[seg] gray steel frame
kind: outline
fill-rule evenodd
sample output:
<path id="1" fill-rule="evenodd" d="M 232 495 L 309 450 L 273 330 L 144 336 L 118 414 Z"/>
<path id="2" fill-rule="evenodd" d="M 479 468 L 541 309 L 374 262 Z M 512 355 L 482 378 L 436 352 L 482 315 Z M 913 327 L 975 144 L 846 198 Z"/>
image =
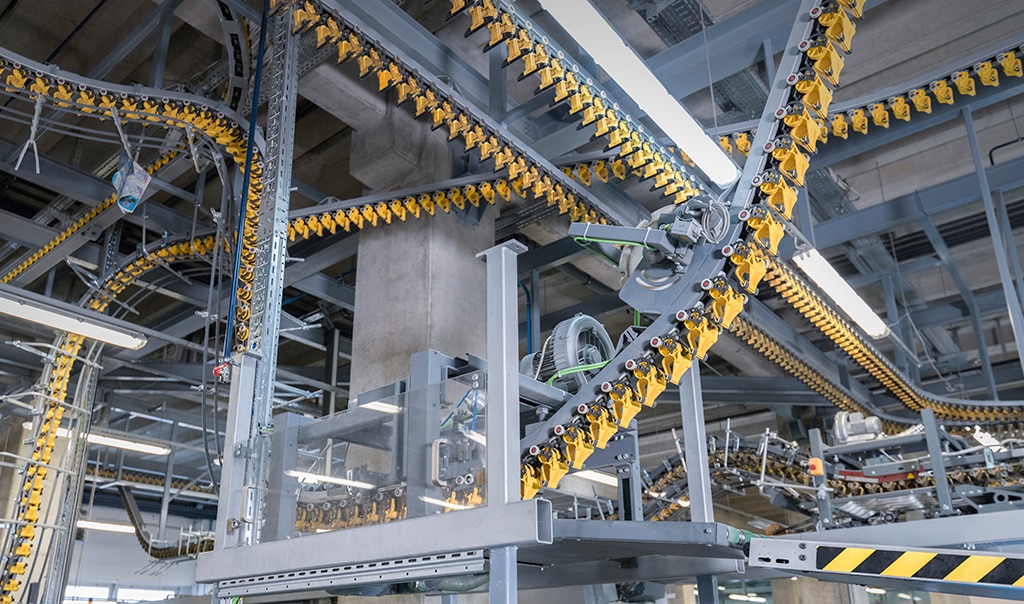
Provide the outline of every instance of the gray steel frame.
<path id="1" fill-rule="evenodd" d="M 1024 369 L 1024 313 L 1021 309 L 1006 256 L 1003 252 L 1005 244 L 984 165 L 970 107 L 965 107 L 962 112 L 973 160 L 981 191 L 981 197 L 984 204 L 986 217 L 993 241 L 996 261 L 1014 335 L 1019 361 Z"/>
<path id="2" fill-rule="evenodd" d="M 934 496 L 939 503 L 938 516 L 961 516 L 953 501 L 961 505 L 965 502 L 975 507 L 976 511 L 988 514 L 1003 511 L 1014 504 L 1005 499 L 1002 503 L 981 505 L 972 503 L 969 497 L 976 497 L 995 491 L 982 487 L 958 487 L 951 489 L 947 478 L 949 466 L 962 467 L 984 463 L 988 460 L 1001 462 L 1020 454 L 1017 450 L 992 453 L 971 453 L 952 456 L 944 455 L 944 443 L 948 438 L 941 429 L 931 408 L 924 408 L 921 413 L 921 422 L 924 428 L 923 433 L 889 437 L 882 440 L 869 440 L 828 447 L 823 444 L 820 429 L 811 429 L 809 435 L 811 456 L 823 459 L 826 463 L 841 456 L 856 455 L 878 450 L 880 448 L 894 449 L 907 446 L 927 449 L 929 460 L 908 462 L 897 461 L 864 467 L 865 476 L 881 476 L 903 472 L 931 472 L 934 476 L 934 487 L 925 487 L 892 493 L 833 498 L 827 488 L 827 476 L 813 477 L 813 484 L 818 490 L 816 494 L 820 526 L 825 529 L 835 529 L 834 508 L 842 502 L 854 502 L 913 494 Z"/>
<path id="3" fill-rule="evenodd" d="M 270 462 L 273 400 L 281 305 L 285 268 L 288 209 L 289 204 L 298 78 L 298 38 L 290 34 L 292 10 L 290 6 L 275 16 L 273 23 L 272 59 L 268 75 L 274 90 L 268 104 L 265 186 L 257 231 L 257 245 L 248 352 L 234 357 L 237 365 L 233 371 L 227 439 L 231 452 L 224 461 L 220 490 L 227 502 L 218 509 L 217 544 L 227 548 L 227 532 L 237 530 L 235 545 L 251 545 L 260 541 L 260 531 L 263 524 Z M 240 508 L 242 513 L 236 518 L 229 515 Z"/>
<path id="4" fill-rule="evenodd" d="M 785 540 L 781 539 L 753 538 L 750 544 L 749 565 L 753 567 L 769 568 L 813 577 L 820 580 L 845 583 L 862 584 L 908 590 L 919 590 L 1020 600 L 1024 600 L 1024 590 L 1012 586 L 977 583 L 962 583 L 931 579 L 907 578 L 848 572 L 825 571 L 817 568 L 816 548 L 820 546 L 869 548 L 880 547 L 859 542 L 849 544 L 820 541 L 816 539 Z M 959 556 L 978 554 L 987 554 L 1002 557 L 1021 558 L 1019 554 L 1015 556 L 1002 553 L 958 550 L 929 550 L 929 552 Z M 904 551 L 917 551 L 914 546 L 899 543 L 882 549 Z"/>

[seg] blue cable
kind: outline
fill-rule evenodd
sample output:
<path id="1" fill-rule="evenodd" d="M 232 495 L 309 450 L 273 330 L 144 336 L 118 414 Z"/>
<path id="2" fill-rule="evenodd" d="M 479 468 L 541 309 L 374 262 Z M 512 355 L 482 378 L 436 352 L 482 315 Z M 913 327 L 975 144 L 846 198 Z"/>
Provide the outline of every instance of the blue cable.
<path id="1" fill-rule="evenodd" d="M 475 391 L 473 390 L 467 390 L 467 391 L 459 402 L 456 406 L 441 423 L 442 427 L 449 419 L 452 419 L 454 413 L 467 399 L 470 393 Z"/>
<path id="2" fill-rule="evenodd" d="M 477 417 L 477 411 L 478 393 L 478 389 L 474 389 L 473 410 L 470 430 L 474 431 L 476 430 L 475 426 Z"/>
<path id="3" fill-rule="evenodd" d="M 251 173 L 251 166 L 253 161 L 260 88 L 265 51 L 265 40 L 268 21 L 269 8 L 269 0 L 264 0 L 259 39 L 259 46 L 249 120 L 248 142 L 246 153 L 243 188 L 240 203 L 238 223 L 236 232 L 235 255 L 233 266 L 232 283 L 227 320 L 224 348 L 224 358 L 230 357 L 231 345 L 234 340 L 234 321 L 241 260 L 242 240 Z"/>

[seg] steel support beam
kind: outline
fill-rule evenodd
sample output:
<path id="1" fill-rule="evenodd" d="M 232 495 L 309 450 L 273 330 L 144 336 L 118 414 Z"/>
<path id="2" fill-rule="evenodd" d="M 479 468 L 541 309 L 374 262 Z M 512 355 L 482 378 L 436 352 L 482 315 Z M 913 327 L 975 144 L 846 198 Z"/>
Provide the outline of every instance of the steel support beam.
<path id="1" fill-rule="evenodd" d="M 919 329 L 932 326 L 941 326 L 963 321 L 969 319 L 969 309 L 962 305 L 953 303 L 935 305 L 924 309 L 910 311 L 910 315 L 914 323 Z M 1000 290 L 976 294 L 975 297 L 982 317 L 990 317 L 1005 312 L 1006 305 L 1004 293 Z"/>
<path id="2" fill-rule="evenodd" d="M 488 417 L 487 434 L 487 470 L 486 499 L 488 506 L 500 506 L 519 500 L 519 472 L 510 470 L 513 463 L 518 469 L 519 401 L 518 338 L 516 333 L 518 300 L 516 256 L 527 249 L 521 242 L 510 240 L 477 255 L 487 260 L 487 384 L 488 400 L 495 402 Z M 514 580 L 515 549 L 500 555 L 511 556 L 513 586 Z M 492 590 L 497 580 L 492 577 Z"/>
<path id="3" fill-rule="evenodd" d="M 251 495 L 242 502 L 244 510 L 238 531 L 238 544 L 251 545 L 259 542 L 267 494 L 270 448 L 268 428 L 273 425 L 274 392 L 282 293 L 284 289 L 288 215 L 294 143 L 298 78 L 298 46 L 300 38 L 290 34 L 293 8 L 289 6 L 274 17 L 272 24 L 271 60 L 267 78 L 272 85 L 268 101 L 264 186 L 263 198 L 257 230 L 257 249 L 255 285 L 252 295 L 252 312 L 249 323 L 248 353 L 257 355 L 250 394 L 244 386 L 232 388 L 231 406 L 235 413 L 248 419 L 236 425 L 248 429 L 232 431 L 235 442 L 245 442 L 243 482 L 224 485 L 230 489 L 241 489 Z M 240 473 L 234 473 L 231 479 L 236 480 Z"/>
<path id="4" fill-rule="evenodd" d="M 893 279 L 904 280 L 909 276 L 935 269 L 944 265 L 938 257 L 928 256 L 900 263 L 896 266 L 876 272 L 849 277 L 847 280 L 851 287 L 857 290 L 875 283 Z"/>
<path id="5" fill-rule="evenodd" d="M 1013 233 L 1012 225 L 1009 218 L 1007 205 L 1002 190 L 994 190 L 992 194 L 999 216 L 1000 225 L 1005 235 L 1005 246 L 1004 251 L 1010 259 L 1013 269 L 1015 281 L 1016 291 L 1019 303 L 1024 307 L 1024 271 L 1022 268 L 1019 254 Z"/>
<path id="6" fill-rule="evenodd" d="M 933 215 L 972 203 L 980 199 L 977 173 L 972 173 L 961 177 L 871 206 L 860 211 L 819 223 L 815 228 L 815 235 L 818 248 L 823 250 L 861 237 L 887 231 L 899 226 L 921 220 L 923 214 Z M 1024 157 L 1020 157 L 983 169 L 990 190 L 1008 190 L 1024 185 Z M 918 196 L 926 202 L 924 211 L 918 203 Z"/>
<path id="7" fill-rule="evenodd" d="M 698 594 L 698 604 L 719 604 L 718 580 L 716 575 L 700 575 L 696 577 Z"/>
<path id="8" fill-rule="evenodd" d="M 972 291 L 956 267 L 952 254 L 930 217 L 926 216 L 921 221 L 921 225 L 925 233 L 957 288 L 968 308 L 977 343 L 981 367 L 986 379 L 988 396 L 993 400 L 998 400 L 998 395 L 988 351 L 988 347 L 985 335 L 981 325 L 980 310 Z"/>
<path id="9" fill-rule="evenodd" d="M 489 592 L 489 602 L 496 604 L 516 604 L 518 595 L 517 554 L 517 546 L 511 545 L 490 549 L 490 569 Z"/>
<path id="10" fill-rule="evenodd" d="M 817 489 L 816 496 L 818 503 L 818 521 L 821 526 L 826 529 L 832 528 L 834 524 L 833 508 L 831 498 L 829 492 L 825 490 L 828 486 L 828 479 L 824 476 L 812 476 L 813 486 Z M 814 428 L 809 431 L 810 449 L 811 457 L 820 459 L 824 459 L 823 449 L 824 445 L 820 429 Z"/>
<path id="11" fill-rule="evenodd" d="M 584 253 L 585 249 L 570 237 L 566 237 L 523 253 L 518 260 L 518 268 L 520 276 L 528 274 L 533 271 L 543 271 L 568 261 L 578 255 Z"/>
<path id="12" fill-rule="evenodd" d="M 15 171 L 12 163 L 0 162 L 0 170 L 47 189 L 94 207 L 100 203 L 114 191 L 109 183 L 45 156 L 40 156 L 40 174 L 30 170 Z M 15 282 L 26 284 L 37 278 L 80 248 L 90 243 L 92 239 L 122 216 L 121 211 L 112 206 L 89 223 L 88 227 L 79 231 L 30 267 L 20 275 Z M 165 206 L 147 203 L 143 209 L 150 219 L 169 232 L 184 232 L 192 228 L 191 216 L 187 217 Z M 16 146 L 0 139 L 0 155 L 8 155 Z M 129 214 L 123 218 L 140 226 L 144 220 L 140 214 Z M 153 180 L 144 198 L 148 199 L 159 188 Z"/>
<path id="13" fill-rule="evenodd" d="M 159 18 L 159 29 L 157 38 L 157 42 L 152 61 L 152 66 L 151 87 L 156 88 L 163 88 L 163 84 L 167 58 L 168 49 L 173 23 L 173 8 L 169 7 L 164 9 Z"/>
<path id="14" fill-rule="evenodd" d="M 952 502 L 949 484 L 947 477 L 942 445 L 942 438 L 933 408 L 924 408 L 921 412 L 921 421 L 925 430 L 927 448 L 931 462 L 936 490 L 936 496 L 940 504 L 940 515 L 944 516 L 956 514 Z"/>
<path id="15" fill-rule="evenodd" d="M 355 291 L 352 287 L 338 282 L 321 274 L 315 274 L 291 285 L 296 289 L 326 302 L 351 311 L 355 309 Z"/>
<path id="16" fill-rule="evenodd" d="M 683 435 L 684 458 L 686 462 L 691 522 L 714 522 L 711 479 L 708 470 L 708 457 L 704 415 L 704 402 L 702 396 L 700 376 L 700 361 L 694 360 L 693 365 L 683 376 L 679 385 L 679 393 Z M 701 602 L 706 602 L 702 597 Z"/>
<path id="17" fill-rule="evenodd" d="M 984 165 L 970 108 L 964 108 L 962 112 L 983 202 L 986 216 L 993 243 L 995 260 L 997 265 L 1017 349 L 1018 359 L 1024 369 L 1024 314 L 1019 303 L 1019 299 L 1014 289 L 1012 277 L 1006 256 L 1003 251 L 1006 247 L 992 197 L 991 188 Z"/>
<path id="18" fill-rule="evenodd" d="M 135 49 L 147 39 L 152 31 L 161 23 L 165 14 L 172 13 L 184 0 L 164 0 L 160 5 L 156 7 L 130 32 L 122 40 L 117 47 L 88 72 L 87 77 L 93 79 L 102 80 L 123 60 L 135 51 Z"/>
<path id="19" fill-rule="evenodd" d="M 707 43 L 702 36 L 691 36 L 648 60 L 648 66 L 675 98 L 682 98 L 709 87 L 708 75 L 710 62 L 711 79 L 716 82 L 757 63 L 766 46 L 773 49 L 784 49 L 800 4 L 799 0 L 763 0 L 732 17 L 708 27 L 706 33 Z M 869 0 L 865 5 L 865 11 L 882 4 L 885 0 Z"/>

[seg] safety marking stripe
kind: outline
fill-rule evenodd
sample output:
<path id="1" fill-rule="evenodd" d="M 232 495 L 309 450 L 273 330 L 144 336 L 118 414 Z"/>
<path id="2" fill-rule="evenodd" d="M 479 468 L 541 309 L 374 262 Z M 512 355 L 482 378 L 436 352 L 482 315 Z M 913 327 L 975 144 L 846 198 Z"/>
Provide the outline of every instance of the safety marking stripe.
<path id="1" fill-rule="evenodd" d="M 911 577 L 936 556 L 937 554 L 933 552 L 919 552 L 909 551 L 904 553 L 895 561 L 882 571 L 880 574 L 886 576 Z"/>
<path id="2" fill-rule="evenodd" d="M 971 556 L 964 561 L 950 573 L 942 579 L 948 581 L 974 583 L 979 581 L 1006 559 L 1001 557 Z"/>
<path id="3" fill-rule="evenodd" d="M 849 573 L 964 583 L 978 583 L 1024 587 L 1024 559 L 992 555 L 980 555 L 958 554 L 923 551 L 885 550 L 851 547 L 816 546 L 816 567 L 822 571 Z"/>
<path id="4" fill-rule="evenodd" d="M 819 548 L 819 566 L 821 561 L 820 557 L 822 550 L 829 549 L 838 550 L 836 555 L 831 557 L 827 564 L 823 568 L 823 570 L 837 572 L 851 572 L 876 550 L 871 549 L 860 548 Z"/>

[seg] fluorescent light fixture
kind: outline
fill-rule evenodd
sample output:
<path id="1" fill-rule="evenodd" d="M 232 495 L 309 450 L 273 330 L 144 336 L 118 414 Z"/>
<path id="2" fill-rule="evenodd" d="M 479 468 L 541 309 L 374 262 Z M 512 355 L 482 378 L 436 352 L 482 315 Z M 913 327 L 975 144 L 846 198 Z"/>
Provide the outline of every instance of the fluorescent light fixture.
<path id="1" fill-rule="evenodd" d="M 467 429 L 463 431 L 464 435 L 471 440 L 485 446 L 487 445 L 486 436 L 478 432 L 471 430 Z"/>
<path id="2" fill-rule="evenodd" d="M 85 435 L 86 441 L 91 444 L 101 445 L 133 451 L 146 454 L 159 455 L 167 455 L 171 452 L 170 448 L 165 446 L 141 442 L 93 432 L 91 432 Z M 63 427 L 58 427 L 56 431 L 57 437 L 66 438 L 69 433 L 67 429 Z M 32 428 L 31 422 L 23 422 L 22 427 L 27 430 Z"/>
<path id="3" fill-rule="evenodd" d="M 728 594 L 728 599 L 738 601 L 749 601 L 750 598 L 746 595 L 742 594 Z"/>
<path id="4" fill-rule="evenodd" d="M 748 601 L 758 603 L 763 603 L 767 602 L 766 598 L 758 596 L 749 596 Z"/>
<path id="5" fill-rule="evenodd" d="M 900 592 L 902 593 L 897 593 L 897 597 L 901 599 L 909 600 L 913 600 L 913 597 L 909 594 Z"/>
<path id="6" fill-rule="evenodd" d="M 359 408 L 362 408 L 383 413 L 393 414 L 397 414 L 401 412 L 403 408 L 401 406 L 381 401 L 372 401 L 368 403 L 359 404 Z"/>
<path id="7" fill-rule="evenodd" d="M 735 183 L 739 175 L 738 167 L 707 134 L 704 129 L 679 103 L 613 28 L 588 0 L 539 0 L 541 4 L 604 70 L 637 104 L 678 147 L 682 149 L 714 183 L 723 188 Z"/>
<path id="8" fill-rule="evenodd" d="M 888 336 L 890 331 L 883 321 L 821 255 L 816 249 L 811 248 L 793 256 L 793 262 L 826 294 L 841 308 L 850 319 L 856 323 L 870 336 L 876 339 Z"/>
<path id="9" fill-rule="evenodd" d="M 135 528 L 130 525 L 79 519 L 76 523 L 77 528 L 91 530 L 95 530 L 107 532 L 122 533 L 135 533 Z"/>
<path id="10" fill-rule="evenodd" d="M 885 589 L 872 587 L 868 587 L 864 590 L 868 593 L 878 595 L 882 595 L 887 593 Z"/>
<path id="11" fill-rule="evenodd" d="M 419 499 L 424 502 L 434 505 L 453 510 L 462 510 L 471 509 L 473 506 L 457 504 L 434 498 L 425 496 L 420 496 Z"/>
<path id="12" fill-rule="evenodd" d="M 87 441 L 92 444 L 103 445 L 146 454 L 159 455 L 167 455 L 172 451 L 169 447 L 158 445 L 144 443 L 96 433 L 90 433 L 86 435 Z"/>
<path id="13" fill-rule="evenodd" d="M 49 327 L 78 334 L 88 338 L 125 348 L 137 350 L 146 345 L 147 341 L 145 337 L 127 330 L 104 324 L 104 316 L 94 312 L 96 318 L 84 316 L 87 311 L 82 311 L 82 317 L 58 310 L 17 293 L 4 289 L 0 294 L 0 314 L 4 314 Z"/>
<path id="14" fill-rule="evenodd" d="M 616 477 L 600 472 L 589 470 L 582 470 L 571 475 L 581 478 L 612 487 L 618 487 L 618 481 Z"/>
<path id="15" fill-rule="evenodd" d="M 307 483 L 323 483 L 332 484 L 367 490 L 377 488 L 373 484 L 331 476 L 293 470 L 289 470 L 284 474 L 297 478 L 300 482 Z"/>

